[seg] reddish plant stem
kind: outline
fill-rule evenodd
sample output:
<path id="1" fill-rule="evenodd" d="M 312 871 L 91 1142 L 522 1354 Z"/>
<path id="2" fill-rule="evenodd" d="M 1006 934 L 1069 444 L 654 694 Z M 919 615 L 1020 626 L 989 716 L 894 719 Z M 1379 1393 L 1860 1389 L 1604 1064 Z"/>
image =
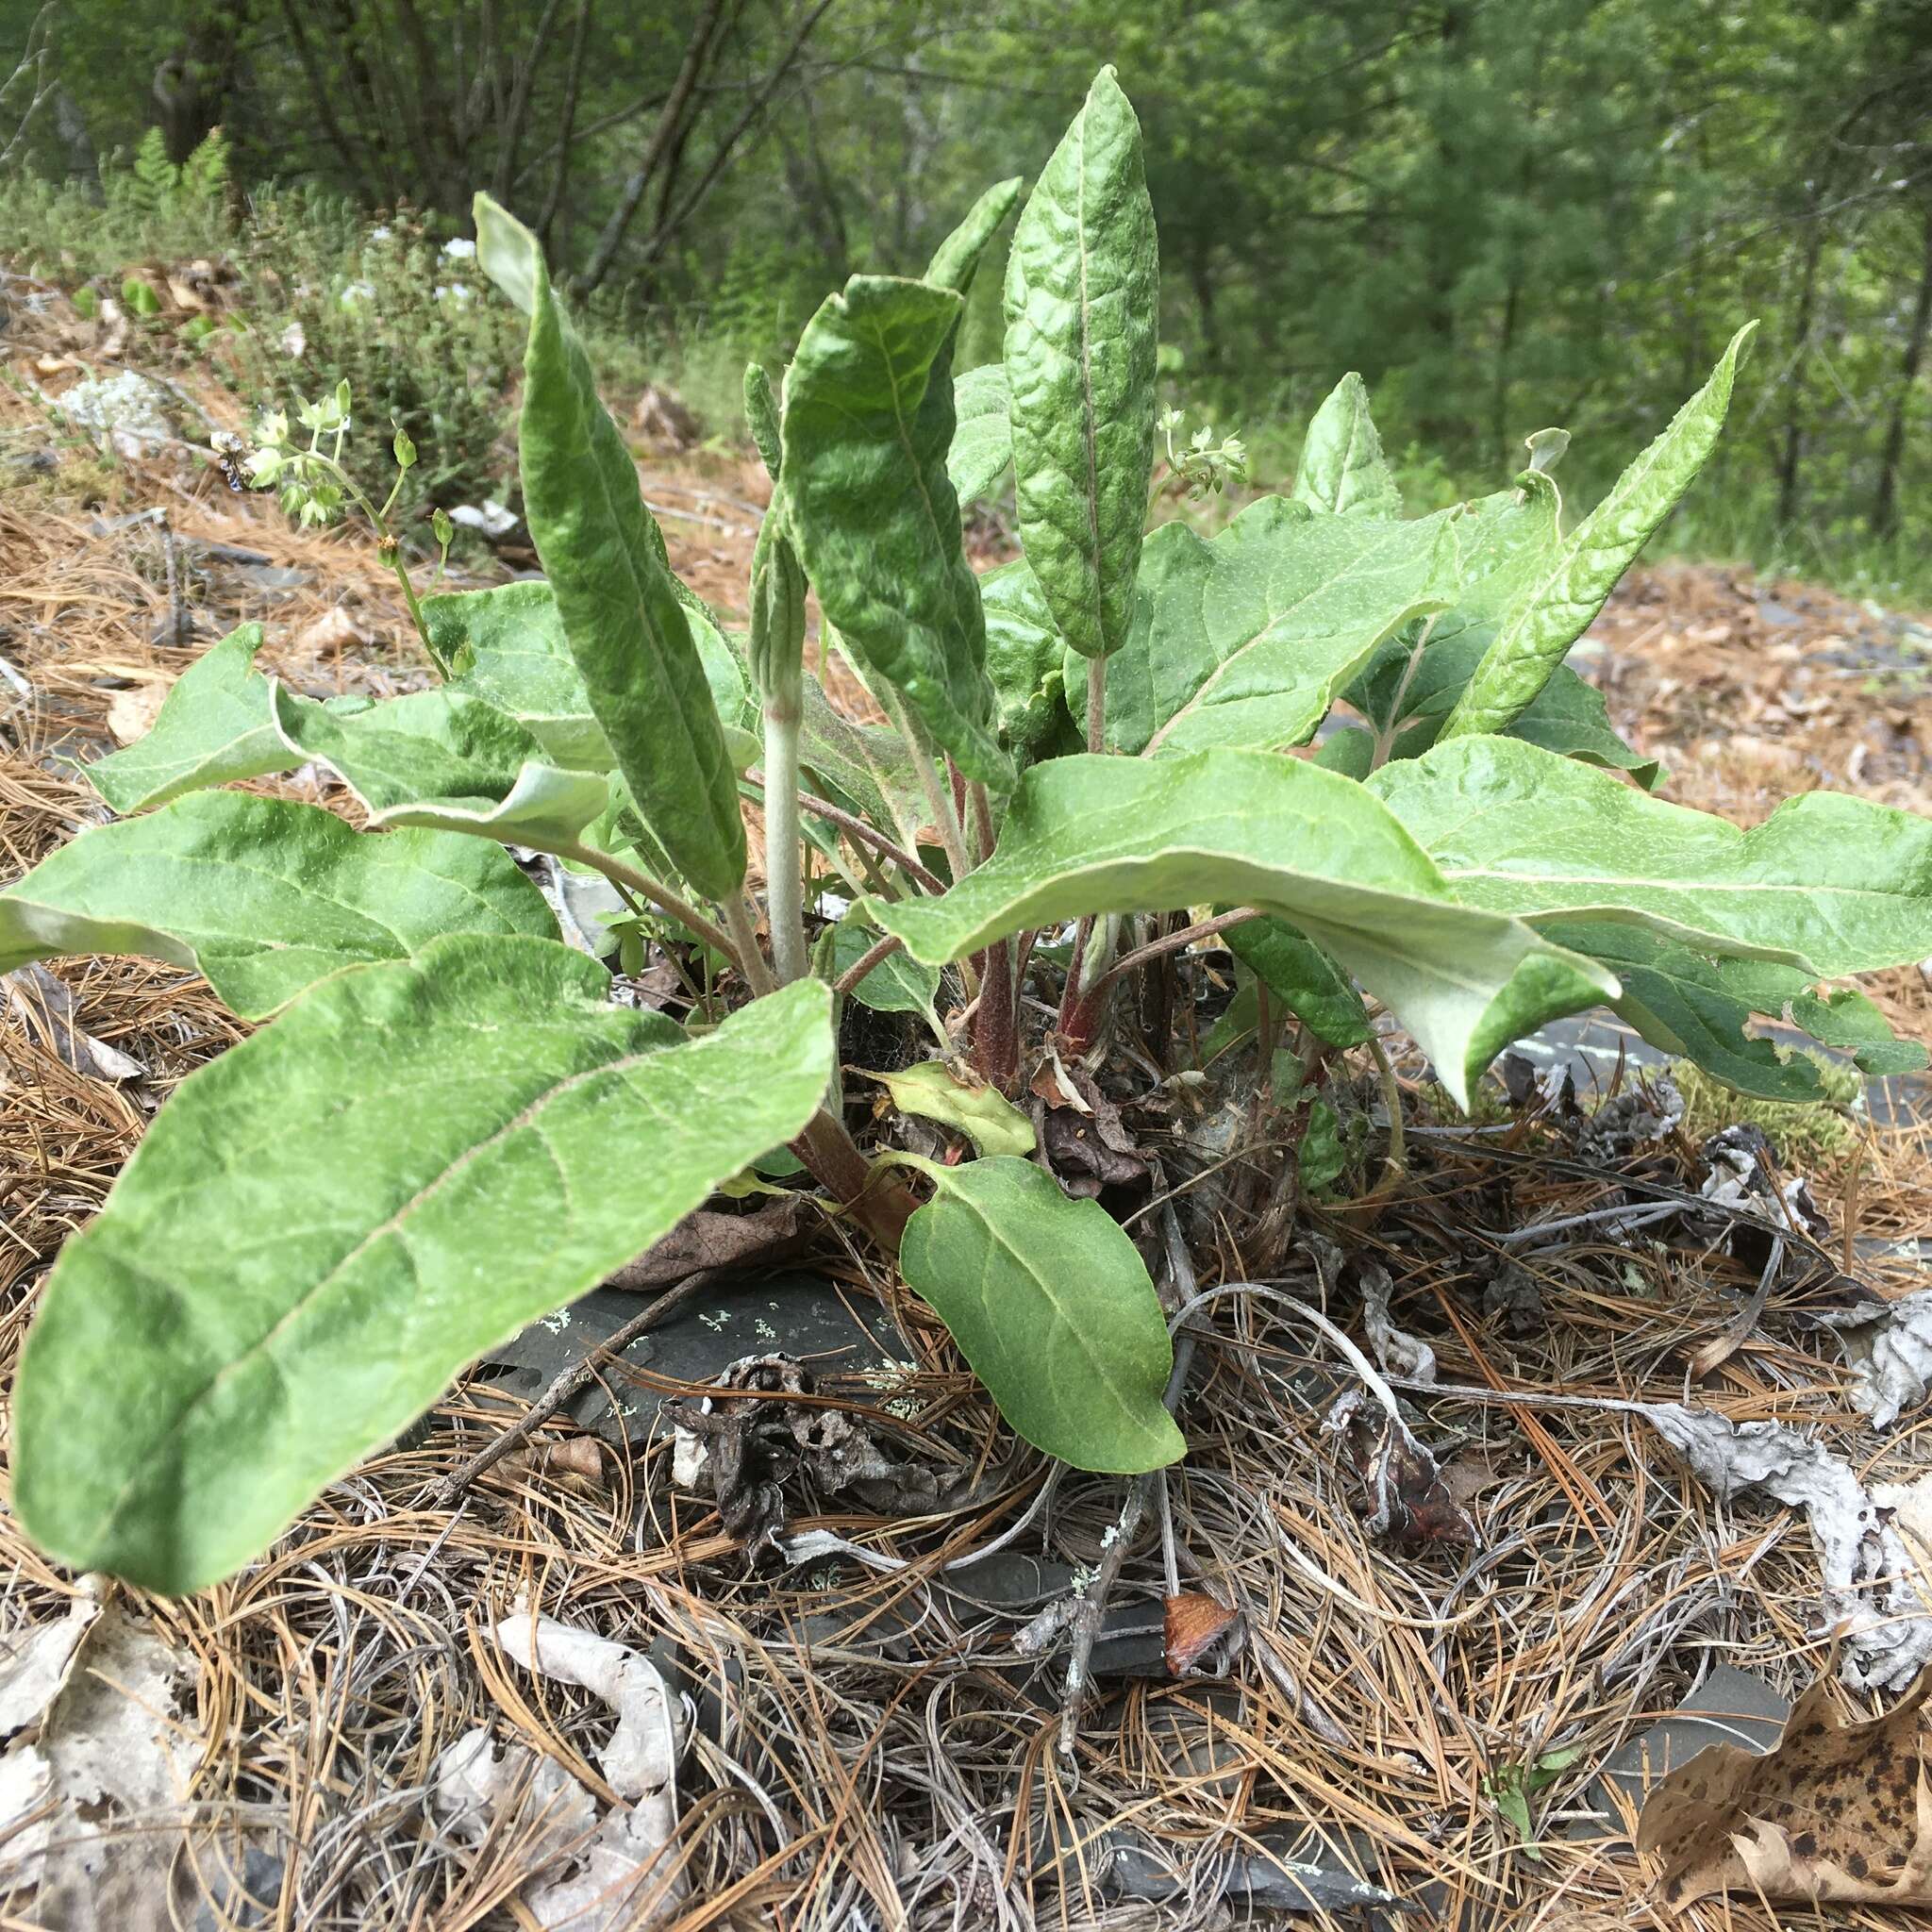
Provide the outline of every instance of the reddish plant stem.
<path id="1" fill-rule="evenodd" d="M 887 1255 L 895 1258 L 906 1224 L 917 1205 L 897 1174 L 868 1161 L 841 1120 L 823 1108 L 790 1145 L 799 1159 Z"/>

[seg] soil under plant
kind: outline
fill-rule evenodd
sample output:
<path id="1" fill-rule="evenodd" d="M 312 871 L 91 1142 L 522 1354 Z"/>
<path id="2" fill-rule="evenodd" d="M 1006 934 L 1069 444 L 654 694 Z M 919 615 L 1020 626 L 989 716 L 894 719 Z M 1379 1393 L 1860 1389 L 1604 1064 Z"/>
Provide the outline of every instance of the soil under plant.
<path id="1" fill-rule="evenodd" d="M 1701 1205 L 1713 1100 L 1658 1132 L 1610 1133 L 1602 1105 L 1668 1122 L 1634 1065 L 1571 1094 L 1532 1069 L 1464 1123 L 1432 1107 L 1424 1066 L 1389 1040 L 1408 1128 L 1406 1174 L 1363 1209 L 1386 1131 L 1374 1081 L 1338 1123 L 1339 1192 L 1311 1197 L 1264 1284 L 1227 1291 L 1194 1341 L 1188 1454 L 1120 1541 L 1124 1483 L 1054 1468 L 1006 1432 L 933 1318 L 828 1227 L 808 1254 L 856 1310 L 883 1305 L 905 1347 L 891 1377 L 817 1358 L 806 1396 L 891 1467 L 858 1490 L 829 1480 L 825 1435 L 774 1441 L 748 1423 L 730 1439 L 769 1485 L 736 1518 L 675 1481 L 673 1427 L 655 1419 L 594 1448 L 561 1416 L 443 1505 L 437 1492 L 520 1411 L 479 1373 L 399 1444 L 327 1491 L 266 1559 L 211 1591 L 172 1603 L 114 1591 L 122 1614 L 180 1660 L 175 1707 L 155 1718 L 185 1744 L 200 1878 L 175 1860 L 180 1924 L 234 1872 L 302 1928 L 528 1926 L 520 1890 L 556 1840 L 537 1781 L 464 1831 L 434 1801 L 443 1752 L 474 1727 L 532 1749 L 605 1801 L 608 1704 L 521 1668 L 492 1634 L 517 1606 L 653 1655 L 690 1700 L 676 1788 L 682 1926 L 1010 1926 L 1244 1924 L 1257 1845 L 1320 1866 L 1337 1910 L 1364 1885 L 1415 1905 L 1409 1924 L 1550 1926 L 1656 1923 L 1625 1814 L 1592 1811 L 1599 1769 L 1724 1661 L 1793 1696 L 1826 1666 L 1816 1559 L 1802 1519 L 1751 1496 L 1721 1506 L 1619 1402 L 1680 1402 L 1809 1429 L 1872 1484 L 1932 1476 L 1924 1429 L 1872 1432 L 1830 1323 L 1864 1286 L 1892 1295 L 1924 1284 L 1915 1238 L 1932 1234 L 1932 1116 L 1793 1134 L 1770 1158 L 1807 1183 L 1816 1225 Z M 73 770 L 236 622 L 268 624 L 266 663 L 297 691 L 391 695 L 427 678 L 388 566 L 354 531 L 301 534 L 173 446 L 113 464 L 53 444 L 39 406 L 0 391 L 0 878 L 12 878 L 101 811 Z M 1822 784 L 1926 810 L 1932 698 L 1881 668 L 1932 636 L 1805 589 L 1688 567 L 1634 574 L 1577 657 L 1626 739 L 1674 768 L 1672 796 L 1751 822 L 1790 791 Z M 0 1004 L 0 1368 L 9 1368 L 59 1242 L 93 1212 L 169 1088 L 242 1031 L 190 974 L 140 959 L 71 962 Z M 1223 1285 L 1280 1152 L 1216 1125 L 1212 1087 L 1124 1110 L 1122 1145 L 1083 1116 L 1096 1188 L 1173 1276 Z M 646 466 L 645 487 L 686 581 L 727 608 L 740 597 L 765 486 L 756 461 L 709 457 Z M 1360 1335 L 1365 1306 L 1432 1355 L 1443 1394 L 1424 1394 L 1382 1354 L 1428 1471 L 1390 1457 L 1399 1430 L 1371 1403 L 1336 1415 L 1361 1382 L 1306 1308 Z M 1059 1751 L 1066 1655 L 1036 1621 L 1096 1571 L 1112 1577 L 1072 1757 Z M 8 1575 L 0 1623 L 13 1654 L 87 1600 L 0 1516 Z M 879 1072 L 924 1053 L 918 1022 L 868 1012 L 841 1057 Z M 1932 1032 L 1932 988 L 1910 968 L 1869 983 L 1902 1036 Z M 641 1416 L 671 1388 L 645 1350 L 601 1375 Z M 1194 954 L 1176 989 L 1210 1027 L 1232 984 Z M 1773 1929 L 1776 1916 L 1740 1898 L 1692 1908 L 1678 1923 Z M 1212 1638 L 1174 1672 L 1168 1594 Z M 879 1130 L 939 1160 L 947 1141 L 880 1108 Z M 737 1414 L 722 1395 L 687 1425 L 716 1453 Z M 312 769 L 259 788 L 322 801 Z M 1533 1844 L 1503 1794 L 1533 1784 Z M 126 1055 L 136 1071 L 108 1078 L 89 1042 Z M 774 1561 L 773 1538 L 804 1539 L 810 1561 Z M 170 1923 L 154 1890 L 125 1925 Z M 1824 1908 L 1819 1924 L 1910 1924 Z"/>

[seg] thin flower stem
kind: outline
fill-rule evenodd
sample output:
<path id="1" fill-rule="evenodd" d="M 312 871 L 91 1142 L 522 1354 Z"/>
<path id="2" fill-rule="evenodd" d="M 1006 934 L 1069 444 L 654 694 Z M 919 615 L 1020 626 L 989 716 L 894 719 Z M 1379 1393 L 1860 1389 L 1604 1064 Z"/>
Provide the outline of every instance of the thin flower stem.
<path id="1" fill-rule="evenodd" d="M 803 916 L 802 863 L 798 786 L 800 711 L 795 689 L 789 697 L 776 692 L 767 696 L 764 707 L 765 754 L 764 812 L 767 907 L 777 981 L 785 985 L 806 976 L 808 962 Z"/>

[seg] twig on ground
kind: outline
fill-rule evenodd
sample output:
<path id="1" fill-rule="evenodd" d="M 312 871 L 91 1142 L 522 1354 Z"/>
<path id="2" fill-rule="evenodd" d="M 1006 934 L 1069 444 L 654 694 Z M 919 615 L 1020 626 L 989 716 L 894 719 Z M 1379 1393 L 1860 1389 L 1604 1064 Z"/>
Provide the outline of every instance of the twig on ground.
<path id="1" fill-rule="evenodd" d="M 578 1361 L 566 1368 L 517 1423 L 502 1432 L 474 1457 L 430 1489 L 427 1499 L 432 1507 L 452 1507 L 473 1483 L 511 1451 L 526 1444 L 536 1430 L 593 1379 L 600 1369 L 622 1355 L 630 1344 L 715 1279 L 722 1271 L 702 1269 L 663 1292 L 628 1323 Z"/>

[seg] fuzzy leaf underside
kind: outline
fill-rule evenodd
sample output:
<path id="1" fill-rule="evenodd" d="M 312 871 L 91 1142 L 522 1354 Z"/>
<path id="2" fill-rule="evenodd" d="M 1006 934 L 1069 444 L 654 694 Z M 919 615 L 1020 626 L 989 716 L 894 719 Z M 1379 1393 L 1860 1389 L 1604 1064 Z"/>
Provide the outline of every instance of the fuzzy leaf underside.
<path id="1" fill-rule="evenodd" d="M 1008 263 L 1005 351 L 1019 527 L 1023 547 L 1070 649 L 1088 658 L 1106 657 L 1124 642 L 1132 614 L 1155 440 L 1158 277 L 1158 239 L 1145 179 L 1139 120 L 1108 67 L 1096 78 L 1083 107 L 1042 172 L 1018 223 Z"/>
<path id="2" fill-rule="evenodd" d="M 1499 732 L 1534 698 L 1576 639 L 1588 628 L 1621 576 L 1694 479 L 1721 432 L 1734 386 L 1739 358 L 1756 325 L 1751 323 L 1736 334 L 1710 377 L 1570 537 L 1548 570 L 1528 588 L 1507 618 L 1444 727 L 1443 739 Z"/>
<path id="3" fill-rule="evenodd" d="M 819 1105 L 833 1062 L 826 989 L 804 981 L 736 1013 L 713 1034 L 688 1041 L 663 1017 L 611 1007 L 602 969 L 558 943 L 451 938 L 409 960 L 341 974 L 183 1083 L 154 1124 L 97 1219 L 64 1249 L 27 1341 L 15 1398 L 16 1507 L 38 1542 L 68 1562 L 175 1594 L 211 1585 L 264 1548 L 308 1501 L 431 1404 L 464 1363 L 588 1289 L 660 1237 L 717 1185 L 801 1129 Z"/>
<path id="4" fill-rule="evenodd" d="M 273 693 L 276 726 L 290 749 L 334 771 L 363 802 L 375 826 L 411 825 L 462 832 L 543 848 L 572 841 L 607 808 L 609 791 L 605 776 L 592 771 L 561 769 L 549 763 L 535 735 L 491 704 L 449 687 L 403 695 L 342 718 L 277 686 Z"/>
<path id="5" fill-rule="evenodd" d="M 1599 770 L 1509 738 L 1442 741 L 1420 758 L 1387 765 L 1367 783 L 1429 854 L 1460 899 L 1531 922 L 1589 919 L 1634 923 L 1714 955 L 1778 960 L 1832 977 L 1913 961 L 1932 955 L 1932 819 L 1832 793 L 1815 791 L 1786 802 L 1764 823 L 1745 832 L 1720 818 L 1652 798 Z"/>
<path id="6" fill-rule="evenodd" d="M 992 735 L 993 700 L 985 667 L 984 625 L 976 582 L 964 556 L 958 499 L 945 470 L 954 426 L 951 376 L 934 381 L 936 362 L 946 357 L 962 303 L 954 291 L 884 277 L 857 276 L 823 305 L 805 328 L 786 382 L 781 475 L 787 527 L 828 623 L 872 672 L 896 688 L 965 774 L 1005 789 L 1012 769 Z"/>
<path id="7" fill-rule="evenodd" d="M 1070 1201 L 1048 1174 L 1029 1160 L 1009 1156 L 978 1159 L 949 1169 L 927 1167 L 939 1191 L 908 1223 L 899 1257 L 904 1279 L 936 1309 L 1011 1427 L 1035 1446 L 1081 1469 L 1136 1474 L 1173 1462 L 1185 1453 L 1185 1440 L 1161 1402 L 1174 1357 L 1158 1297 L 1133 1242 L 1096 1201 Z"/>
<path id="8" fill-rule="evenodd" d="M 1612 974 L 1544 940 L 1523 922 L 1463 904 L 1415 840 L 1364 787 L 1305 761 L 1262 753 L 1214 750 L 1164 760 L 1067 757 L 1030 769 L 1012 798 L 992 858 L 939 899 L 868 906 L 868 915 L 932 964 L 960 958 L 1011 933 L 1095 914 L 1167 910 L 1207 903 L 1248 904 L 1282 918 L 1319 945 L 1398 1015 L 1432 1058 L 1458 1101 L 1502 1046 L 1558 1014 L 1578 1011 L 1617 991 Z"/>
<path id="9" fill-rule="evenodd" d="M 229 1009 L 249 1020 L 272 1014 L 315 982 L 350 966 L 409 958 L 444 934 L 557 936 L 556 922 L 541 895 L 502 849 L 481 841 L 425 829 L 363 835 L 321 808 L 224 791 L 187 795 L 150 814 L 86 830 L 0 895 L 0 973 L 39 958 L 82 954 L 142 955 L 199 971 Z"/>

